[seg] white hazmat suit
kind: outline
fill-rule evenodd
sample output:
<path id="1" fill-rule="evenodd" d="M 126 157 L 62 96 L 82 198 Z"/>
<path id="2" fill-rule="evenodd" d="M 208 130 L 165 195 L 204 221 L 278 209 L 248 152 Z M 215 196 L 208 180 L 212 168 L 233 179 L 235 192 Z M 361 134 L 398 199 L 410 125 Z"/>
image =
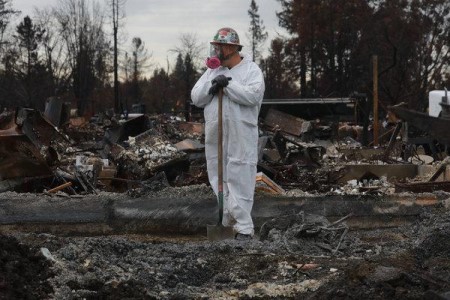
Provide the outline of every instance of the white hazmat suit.
<path id="1" fill-rule="evenodd" d="M 251 214 L 253 203 L 258 155 L 257 156 L 258 132 L 258 117 L 265 89 L 263 75 L 259 67 L 252 61 L 248 55 L 240 54 L 242 58 L 241 62 L 232 68 L 222 67 L 215 69 L 208 69 L 197 82 L 192 90 L 191 95 L 194 105 L 204 108 L 205 128 L 205 148 L 209 181 L 216 195 L 218 195 L 218 97 L 207 94 L 212 85 L 211 81 L 217 76 L 222 74 L 232 78 L 224 89 L 223 104 L 223 149 L 224 207 L 223 226 L 233 226 L 236 232 L 243 234 L 253 235 L 254 229 Z"/>

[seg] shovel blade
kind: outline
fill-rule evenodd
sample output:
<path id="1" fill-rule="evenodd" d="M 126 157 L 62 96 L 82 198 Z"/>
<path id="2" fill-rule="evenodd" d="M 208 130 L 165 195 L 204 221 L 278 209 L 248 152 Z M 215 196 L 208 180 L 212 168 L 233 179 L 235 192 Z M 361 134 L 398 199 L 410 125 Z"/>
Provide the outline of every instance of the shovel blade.
<path id="1" fill-rule="evenodd" d="M 234 239 L 234 232 L 232 227 L 226 227 L 220 224 L 218 225 L 207 225 L 207 237 L 209 241 L 217 241 L 229 239 Z"/>

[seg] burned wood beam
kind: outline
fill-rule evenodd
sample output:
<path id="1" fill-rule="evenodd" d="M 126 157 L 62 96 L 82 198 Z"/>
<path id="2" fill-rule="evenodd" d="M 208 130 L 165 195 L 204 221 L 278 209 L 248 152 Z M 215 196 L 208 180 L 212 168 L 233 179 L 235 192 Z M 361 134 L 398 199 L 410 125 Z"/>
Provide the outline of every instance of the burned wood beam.
<path id="1" fill-rule="evenodd" d="M 55 193 L 66 188 L 71 186 L 72 184 L 72 182 L 67 182 L 61 185 L 51 189 L 46 192 L 50 193 Z"/>
<path id="2" fill-rule="evenodd" d="M 257 190 L 268 192 L 272 194 L 284 194 L 285 192 L 283 188 L 282 188 L 268 177 L 268 176 L 261 172 L 260 172 L 256 174 L 256 190 L 259 191 Z"/>
<path id="3" fill-rule="evenodd" d="M 434 182 L 446 169 L 449 164 L 450 164 L 450 159 L 448 158 L 446 158 L 446 159 L 442 161 L 439 167 L 436 171 L 431 177 L 428 181 L 430 182 Z"/>
<path id="4" fill-rule="evenodd" d="M 439 191 L 450 192 L 450 184 L 449 180 L 444 182 L 414 182 L 408 183 L 396 182 L 395 185 L 395 192 L 398 193 L 403 192 L 424 193 L 428 192 L 432 193 L 436 191 Z"/>
<path id="5" fill-rule="evenodd" d="M 71 174 L 70 174 L 59 169 L 57 169 L 54 173 L 56 179 L 60 180 L 61 182 L 65 183 L 69 182 L 66 180 L 75 181 L 77 180 L 76 177 Z M 68 188 L 71 192 L 72 194 L 76 195 L 77 193 L 71 184 Z"/>
<path id="6" fill-rule="evenodd" d="M 441 165 L 436 171 L 430 178 L 428 181 L 430 182 L 434 182 L 446 169 L 446 166 L 448 165 Z"/>
<path id="7" fill-rule="evenodd" d="M 273 109 L 269 109 L 269 111 L 264 121 L 264 124 L 270 127 L 279 129 L 284 132 L 291 134 L 295 136 L 299 136 L 304 133 L 308 131 L 311 123 L 302 119 Z"/>

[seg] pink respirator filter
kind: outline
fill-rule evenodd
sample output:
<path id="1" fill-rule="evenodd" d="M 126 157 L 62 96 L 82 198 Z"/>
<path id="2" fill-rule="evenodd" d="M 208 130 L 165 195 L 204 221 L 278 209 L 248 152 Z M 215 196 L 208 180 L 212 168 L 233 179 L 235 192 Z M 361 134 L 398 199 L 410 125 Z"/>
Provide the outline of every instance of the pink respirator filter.
<path id="1" fill-rule="evenodd" d="M 206 66 L 211 69 L 215 69 L 219 67 L 221 64 L 220 59 L 217 57 L 208 57 L 206 60 Z"/>

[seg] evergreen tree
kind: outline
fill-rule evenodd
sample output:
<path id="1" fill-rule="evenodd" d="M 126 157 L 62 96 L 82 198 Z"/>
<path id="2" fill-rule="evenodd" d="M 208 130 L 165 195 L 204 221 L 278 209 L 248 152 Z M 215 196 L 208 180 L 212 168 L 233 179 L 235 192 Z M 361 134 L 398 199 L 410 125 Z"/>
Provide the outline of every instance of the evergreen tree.
<path id="1" fill-rule="evenodd" d="M 144 103 L 146 104 L 148 112 L 158 114 L 164 112 L 169 112 L 174 105 L 173 101 L 174 97 L 174 92 L 170 84 L 171 84 L 169 76 L 163 68 L 154 70 L 153 74 L 149 80 L 143 82 L 143 91 Z"/>
<path id="2" fill-rule="evenodd" d="M 258 7 L 255 1 L 256 0 L 252 0 L 250 4 L 250 8 L 248 11 L 250 18 L 250 23 L 249 32 L 247 36 L 250 41 L 250 45 L 252 53 L 252 60 L 255 61 L 260 58 L 261 54 L 260 48 L 262 47 L 268 36 L 268 34 L 265 30 L 265 28 L 258 12 Z"/>
<path id="3" fill-rule="evenodd" d="M 145 46 L 140 37 L 134 37 L 132 40 L 132 44 L 133 48 L 132 53 L 132 76 L 131 89 L 130 93 L 132 98 L 135 103 L 141 101 L 142 93 L 141 89 L 139 85 L 140 78 L 144 68 L 147 67 L 146 63 L 150 57 L 147 54 L 147 49 L 146 51 Z"/>
<path id="4" fill-rule="evenodd" d="M 264 75 L 265 85 L 266 86 L 264 98 L 271 99 L 279 99 L 296 97 L 297 91 L 292 80 L 288 74 L 287 61 L 288 63 L 284 42 L 281 38 L 276 38 L 271 43 L 271 47 L 269 51 L 269 56 L 265 59 L 261 59 L 261 67 Z"/>
<path id="5" fill-rule="evenodd" d="M 34 24 L 29 16 L 26 16 L 21 23 L 17 26 L 15 38 L 18 46 L 18 60 L 16 61 L 15 68 L 17 78 L 22 84 L 24 93 L 21 95 L 25 104 L 25 105 L 43 109 L 45 95 L 38 96 L 43 93 L 43 89 L 46 85 L 46 79 L 49 79 L 46 71 L 44 67 L 41 63 L 38 56 L 38 47 L 41 42 L 44 31 Z"/>
<path id="6" fill-rule="evenodd" d="M 175 67 L 173 71 L 170 76 L 170 83 L 174 104 L 170 109 L 178 109 L 184 102 L 186 88 L 185 73 L 185 66 L 183 58 L 182 53 L 178 53 L 176 62 Z"/>
<path id="7" fill-rule="evenodd" d="M 0 0 L 0 58 L 2 58 L 3 50 L 3 45 L 7 43 L 3 40 L 4 34 L 9 23 L 9 20 L 11 16 L 19 13 L 19 12 L 11 8 L 11 6 L 12 0 Z"/>
<path id="8" fill-rule="evenodd" d="M 190 97 L 191 91 L 193 87 L 195 84 L 196 77 L 196 73 L 194 65 L 191 57 L 189 53 L 187 53 L 185 57 L 184 64 L 184 73 L 185 85 L 184 110 L 184 114 L 185 118 L 188 122 L 189 119 L 190 111 Z"/>
<path id="9" fill-rule="evenodd" d="M 379 101 L 382 108 L 401 102 L 408 102 L 410 107 L 422 110 L 426 107 L 427 92 L 436 88 L 443 88 L 445 79 L 449 72 L 448 65 L 450 58 L 448 43 L 450 32 L 450 23 L 448 17 L 450 6 L 449 0 L 422 0 L 418 1 L 386 0 L 377 1 L 367 0 L 353 0 L 344 2 L 324 0 L 278 0 L 283 8 L 277 14 L 280 26 L 286 29 L 290 35 L 286 48 L 291 73 L 300 85 L 300 97 L 321 97 L 338 96 L 345 97 L 356 91 L 370 95 L 372 91 L 372 80 L 371 59 L 374 54 L 378 56 Z"/>
<path id="10" fill-rule="evenodd" d="M 94 113 L 92 109 L 96 107 L 94 94 L 108 83 L 102 80 L 109 79 L 109 76 L 105 76 L 108 71 L 107 67 L 107 63 L 109 59 L 110 47 L 104 27 L 103 11 L 98 2 L 94 1 L 89 5 L 87 1 L 67 0 L 59 0 L 59 6 L 54 10 L 59 33 L 63 39 L 67 54 L 66 59 L 69 65 L 71 77 L 72 88 L 79 115 L 88 115 Z"/>
<path id="11" fill-rule="evenodd" d="M 188 116 L 190 104 L 190 92 L 194 85 L 197 78 L 197 72 L 194 65 L 193 60 L 190 53 L 186 53 L 183 60 L 182 52 L 177 55 L 177 59 L 173 73 L 171 75 L 171 86 L 174 91 L 175 95 L 176 103 L 174 108 L 179 112 L 183 112 L 187 120 Z"/>

